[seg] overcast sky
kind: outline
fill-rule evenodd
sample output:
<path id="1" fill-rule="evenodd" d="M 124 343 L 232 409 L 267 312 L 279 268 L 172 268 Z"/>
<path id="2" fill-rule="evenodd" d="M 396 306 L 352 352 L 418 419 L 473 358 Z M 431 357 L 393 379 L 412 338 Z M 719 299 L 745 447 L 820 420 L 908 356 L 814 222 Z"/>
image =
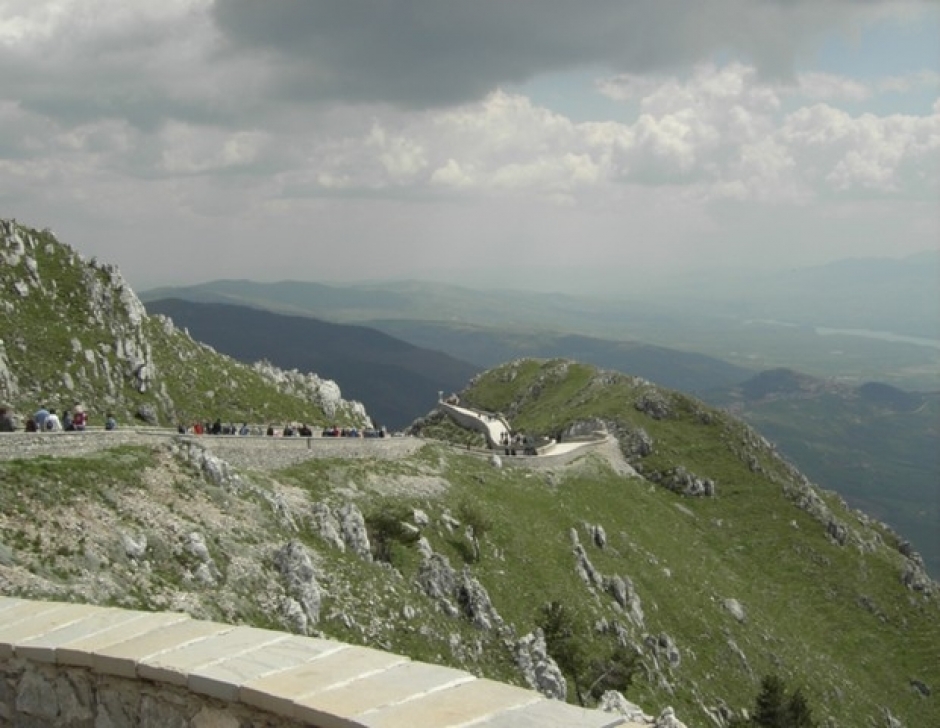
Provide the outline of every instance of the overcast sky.
<path id="1" fill-rule="evenodd" d="M 86 255 L 117 264 L 135 289 L 223 278 L 332 281 L 395 278 L 463 280 L 478 285 L 600 290 L 717 269 L 811 265 L 846 257 L 906 255 L 940 246 L 940 3 L 811 0 L 0 0 L 0 216 L 48 228 Z"/>

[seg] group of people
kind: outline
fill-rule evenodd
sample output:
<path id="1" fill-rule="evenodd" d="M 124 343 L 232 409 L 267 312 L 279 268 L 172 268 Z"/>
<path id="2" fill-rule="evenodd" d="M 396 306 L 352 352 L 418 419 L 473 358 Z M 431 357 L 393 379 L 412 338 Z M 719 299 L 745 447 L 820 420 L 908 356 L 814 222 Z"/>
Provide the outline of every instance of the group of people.
<path id="1" fill-rule="evenodd" d="M 511 435 L 508 431 L 504 431 L 501 435 L 499 445 L 504 448 L 505 455 L 517 455 L 520 450 L 526 455 L 533 455 L 537 454 L 534 440 L 525 434 L 517 433 Z"/>
<path id="2" fill-rule="evenodd" d="M 244 422 L 240 427 L 233 424 L 223 424 L 219 418 L 212 422 L 193 422 L 190 426 L 180 423 L 177 428 L 179 434 L 212 435 L 235 435 L 244 436 L 261 434 L 261 430 Z M 378 438 L 388 436 L 385 428 L 373 428 L 339 427 L 335 424 L 321 429 L 320 437 L 353 437 Z M 270 423 L 264 432 L 267 437 L 314 437 L 314 430 L 306 423 L 287 422 L 281 427 L 277 427 L 274 423 Z"/>
<path id="3" fill-rule="evenodd" d="M 178 434 L 193 434 L 200 435 L 204 434 L 221 435 L 246 435 L 253 434 L 247 423 L 243 423 L 241 427 L 237 427 L 234 423 L 224 424 L 218 418 L 213 422 L 207 422 L 194 421 L 190 426 L 180 422 L 177 427 Z"/>
<path id="4" fill-rule="evenodd" d="M 81 404 L 77 404 L 71 409 L 63 409 L 60 417 L 56 408 L 41 406 L 34 414 L 27 418 L 23 429 L 27 432 L 46 432 L 83 431 L 89 426 L 88 416 Z M 10 407 L 3 404 L 0 408 L 0 432 L 15 432 L 18 428 Z M 105 419 L 104 430 L 114 430 L 118 426 L 113 413 L 108 412 Z"/>

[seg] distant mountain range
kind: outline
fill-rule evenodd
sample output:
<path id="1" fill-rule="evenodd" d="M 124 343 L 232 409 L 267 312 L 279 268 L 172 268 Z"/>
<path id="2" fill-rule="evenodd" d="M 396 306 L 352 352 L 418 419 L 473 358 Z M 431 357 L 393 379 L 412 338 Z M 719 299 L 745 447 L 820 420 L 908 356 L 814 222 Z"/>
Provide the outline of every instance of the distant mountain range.
<path id="1" fill-rule="evenodd" d="M 646 295 L 626 289 L 622 296 L 591 296 L 480 289 L 417 281 L 331 285 L 293 281 L 272 283 L 226 280 L 142 292 L 142 301 L 177 298 L 193 301 L 245 305 L 285 314 L 304 315 L 339 323 L 356 323 L 376 328 L 420 347 L 435 349 L 484 367 L 506 359 L 505 353 L 515 348 L 535 354 L 554 347 L 553 337 L 587 337 L 584 341 L 566 342 L 597 357 L 593 364 L 626 370 L 694 392 L 702 386 L 724 386 L 753 372 L 783 367 L 850 382 L 883 381 L 904 389 L 940 390 L 940 254 L 926 253 L 906 259 L 847 261 L 771 275 L 761 274 L 727 282 L 708 279 Z M 668 368 L 652 373 L 645 362 L 660 363 L 637 350 L 642 345 L 710 356 L 723 364 L 710 372 L 711 382 L 676 379 Z M 920 338 L 916 341 L 891 340 L 891 334 Z M 630 342 L 630 358 L 625 361 L 623 342 Z M 487 341 L 493 349 L 479 347 Z"/>
<path id="2" fill-rule="evenodd" d="M 187 302 L 177 298 L 147 302 L 148 313 L 166 315 L 195 338 L 240 361 L 253 362 L 264 359 L 281 368 L 315 372 L 340 383 L 344 397 L 365 403 L 377 424 L 399 430 L 435 405 L 440 391 L 448 393 L 459 389 L 482 368 L 439 352 L 420 348 L 368 327 L 330 323 L 309 317 L 282 315 L 245 306 Z"/>

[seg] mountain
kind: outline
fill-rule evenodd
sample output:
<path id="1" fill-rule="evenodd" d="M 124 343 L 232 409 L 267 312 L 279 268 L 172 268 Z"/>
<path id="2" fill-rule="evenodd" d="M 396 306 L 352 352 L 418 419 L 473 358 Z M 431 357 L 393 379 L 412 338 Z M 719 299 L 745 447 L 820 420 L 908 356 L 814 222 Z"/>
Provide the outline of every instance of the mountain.
<path id="1" fill-rule="evenodd" d="M 102 424 L 106 413 L 112 412 L 120 422 L 170 425 L 191 421 L 260 422 L 294 420 L 325 424 L 335 420 L 345 423 L 361 423 L 369 420 L 363 405 L 342 399 L 338 384 L 311 374 L 280 370 L 268 364 L 246 365 L 218 353 L 176 328 L 168 318 L 149 315 L 115 266 L 86 260 L 47 231 L 35 230 L 8 220 L 0 220 L 0 356 L 0 397 L 23 421 L 43 404 L 63 411 L 81 403 L 89 413 L 93 424 Z"/>
<path id="2" fill-rule="evenodd" d="M 436 346 L 442 350 L 486 368 L 517 358 L 571 358 L 604 368 L 633 373 L 667 387 L 695 393 L 738 384 L 753 375 L 753 371 L 705 355 L 630 341 L 620 341 L 580 335 L 516 330 L 511 331 L 473 326 L 397 320 L 378 320 L 370 323 L 375 327 L 406 340 Z"/>
<path id="3" fill-rule="evenodd" d="M 170 293 L 192 303 L 241 303 L 284 314 L 303 313 L 337 322 L 357 321 L 418 347 L 443 353 L 483 369 L 519 357 L 567 357 L 644 376 L 666 386 L 696 392 L 736 384 L 753 375 L 753 370 L 697 353 L 612 338 L 564 332 L 567 327 L 604 332 L 614 325 L 620 314 L 603 302 L 569 296 L 496 291 L 483 292 L 440 284 L 411 283 L 368 286 L 333 287 L 315 283 L 286 282 L 269 284 L 244 281 L 220 281 L 176 289 L 158 289 L 142 293 L 150 311 L 163 304 L 159 296 Z M 350 381 L 351 392 L 359 391 Z"/>
<path id="4" fill-rule="evenodd" d="M 712 357 L 722 362 L 716 371 L 703 370 L 697 374 L 725 376 L 720 369 L 731 365 L 749 372 L 786 367 L 818 377 L 837 377 L 851 382 L 882 381 L 907 390 L 940 389 L 940 256 L 928 255 L 895 261 L 848 261 L 812 269 L 743 276 L 730 281 L 709 277 L 660 290 L 641 292 L 627 289 L 619 296 L 579 295 L 479 289 L 417 281 L 332 285 L 298 282 L 213 281 L 193 286 L 145 291 L 140 296 L 146 301 L 172 297 L 195 301 L 236 303 L 282 313 L 306 315 L 339 323 L 357 323 L 374 327 L 417 346 L 435 349 L 485 367 L 496 362 L 473 357 L 461 343 L 465 333 L 478 337 L 486 350 L 490 335 L 503 350 L 519 334 L 544 338 L 572 335 L 637 346 L 646 345 Z M 700 392 L 707 387 L 682 385 L 683 389 Z M 688 373 L 693 384 L 697 375 L 694 364 Z M 551 356 L 577 356 L 557 350 Z M 677 386 L 651 375 L 652 380 Z"/>
<path id="5" fill-rule="evenodd" d="M 940 587 L 925 571 L 923 559 L 896 531 L 814 484 L 753 429 L 727 413 L 644 379 L 568 360 L 519 359 L 477 374 L 459 394 L 459 404 L 503 415 L 517 434 L 560 440 L 556 455 L 508 456 L 481 449 L 479 437 L 436 409 L 415 424 L 416 436 L 377 439 L 181 436 L 151 427 L 60 434 L 0 433 L 0 594 L 190 613 L 196 617 L 337 638 L 457 667 L 585 704 L 623 705 L 619 692 L 667 723 L 673 706 L 689 727 L 725 725 L 753 706 L 764 676 L 778 676 L 789 690 L 799 689 L 820 725 L 928 727 L 939 723 Z M 207 410 L 234 417 L 364 418 L 363 408 L 339 398 L 336 383 L 264 365 L 249 367 L 196 342 L 161 316 L 148 316 L 112 266 L 86 262 L 47 233 L 2 223 L 1 394 L 20 416 L 38 401 L 83 402 L 95 415 L 112 406 L 125 422 L 169 423 Z M 858 395 L 882 408 L 908 404 L 904 398 L 876 387 Z"/>
<path id="6" fill-rule="evenodd" d="M 940 575 L 940 454 L 936 448 L 940 438 L 940 392 L 925 393 L 909 392 L 881 383 L 871 382 L 856 386 L 816 378 L 784 368 L 760 373 L 737 387 L 705 394 L 709 402 L 730 409 L 765 435 L 808 476 L 841 494 L 850 504 L 892 525 L 919 549 L 931 574 Z"/>
<path id="7" fill-rule="evenodd" d="M 366 403 L 375 421 L 394 429 L 403 428 L 434 405 L 441 391 L 450 392 L 460 388 L 480 368 L 436 351 L 417 347 L 367 327 L 331 323 L 308 317 L 281 315 L 244 306 L 190 302 L 177 299 L 149 301 L 145 306 L 149 312 L 167 316 L 197 339 L 243 362 L 252 362 L 264 359 L 281 368 L 315 372 L 328 378 L 342 381 L 344 392 L 353 399 Z"/>
<path id="8" fill-rule="evenodd" d="M 0 590 L 3 594 L 153 609 L 182 609 L 198 617 L 338 638 L 457 667 L 589 704 L 620 705 L 616 690 L 666 724 L 671 705 L 687 726 L 723 725 L 752 707 L 764 676 L 778 675 L 789 690 L 800 689 L 820 725 L 937 725 L 940 715 L 936 696 L 940 639 L 940 585 L 926 577 L 919 558 L 893 531 L 812 484 L 743 423 L 696 400 L 640 379 L 569 361 L 520 360 L 486 371 L 460 393 L 460 404 L 505 414 L 514 429 L 534 437 L 553 433 L 574 450 L 555 456 L 494 457 L 476 449 L 459 424 L 433 411 L 420 424 L 425 436 L 351 442 L 253 437 L 159 437 L 131 431 L 51 438 L 37 461 L 30 434 L 4 435 L 0 455 Z"/>
<path id="9" fill-rule="evenodd" d="M 783 366 L 756 372 L 707 355 L 643 343 L 519 326 L 520 319 L 553 314 L 561 327 L 583 316 L 587 325 L 617 327 L 627 321 L 652 325 L 656 318 L 603 306 L 599 299 L 505 293 L 486 294 L 450 286 L 411 284 L 341 288 L 301 283 L 261 284 L 231 281 L 204 284 L 188 290 L 200 296 L 250 299 L 259 305 L 292 307 L 297 310 L 315 306 L 325 314 L 349 318 L 372 315 L 377 307 L 387 307 L 386 317 L 369 321 L 371 326 L 417 346 L 438 350 L 486 369 L 517 358 L 568 358 L 639 376 L 661 385 L 694 394 L 715 405 L 730 408 L 779 446 L 782 453 L 817 482 L 837 491 L 852 504 L 891 524 L 921 551 L 931 574 L 940 575 L 940 512 L 937 395 L 911 392 L 888 383 L 853 382 L 854 361 L 884 372 L 902 361 L 912 362 L 909 370 L 931 371 L 931 348 L 909 346 L 918 353 L 905 360 L 888 343 L 847 336 L 828 339 L 825 353 L 837 374 L 824 378 Z M 781 361 L 806 349 L 806 342 L 824 338 L 803 327 L 771 325 L 766 331 L 758 326 L 741 351 L 754 365 L 765 359 L 749 352 L 760 350 Z M 834 280 L 848 280 L 855 267 L 862 281 L 891 277 L 862 262 L 793 275 L 821 283 L 828 270 Z M 720 326 L 713 321 L 698 331 L 687 330 L 685 341 L 712 340 L 730 347 L 743 344 L 726 321 Z M 359 397 L 352 370 L 343 375 L 327 369 L 329 376 L 343 379 L 345 388 Z M 427 315 L 426 305 L 438 308 L 437 320 L 407 320 L 406 315 Z M 373 408 L 379 393 L 362 398 Z M 638 311 L 655 310 L 654 304 L 637 304 Z M 501 326 L 467 322 L 502 320 Z M 438 388 L 449 392 L 460 385 L 450 384 Z M 659 322 L 664 328 L 672 325 L 665 316 Z M 409 390 L 401 389 L 395 396 L 407 397 Z M 672 305 L 666 296 L 659 306 Z M 425 401 L 417 400 L 412 411 Z"/>

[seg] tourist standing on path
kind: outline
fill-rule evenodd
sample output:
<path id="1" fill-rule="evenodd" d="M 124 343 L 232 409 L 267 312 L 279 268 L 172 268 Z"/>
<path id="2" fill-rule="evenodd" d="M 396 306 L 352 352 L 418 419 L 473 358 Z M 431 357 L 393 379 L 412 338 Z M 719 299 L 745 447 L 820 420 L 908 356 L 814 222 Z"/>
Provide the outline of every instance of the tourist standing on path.
<path id="1" fill-rule="evenodd" d="M 33 419 L 36 425 L 37 431 L 42 431 L 45 427 L 45 422 L 49 415 L 49 411 L 44 404 L 33 416 Z"/>
<path id="2" fill-rule="evenodd" d="M 62 424 L 57 414 L 55 409 L 50 409 L 47 416 L 44 421 L 43 430 L 49 432 L 57 432 L 62 431 Z"/>
<path id="3" fill-rule="evenodd" d="M 10 409 L 6 404 L 0 404 L 0 432 L 13 432 L 17 429 Z"/>
<path id="4" fill-rule="evenodd" d="M 83 409 L 80 405 L 75 405 L 72 420 L 73 427 L 77 431 L 83 431 L 86 429 L 87 421 L 87 416 Z"/>

